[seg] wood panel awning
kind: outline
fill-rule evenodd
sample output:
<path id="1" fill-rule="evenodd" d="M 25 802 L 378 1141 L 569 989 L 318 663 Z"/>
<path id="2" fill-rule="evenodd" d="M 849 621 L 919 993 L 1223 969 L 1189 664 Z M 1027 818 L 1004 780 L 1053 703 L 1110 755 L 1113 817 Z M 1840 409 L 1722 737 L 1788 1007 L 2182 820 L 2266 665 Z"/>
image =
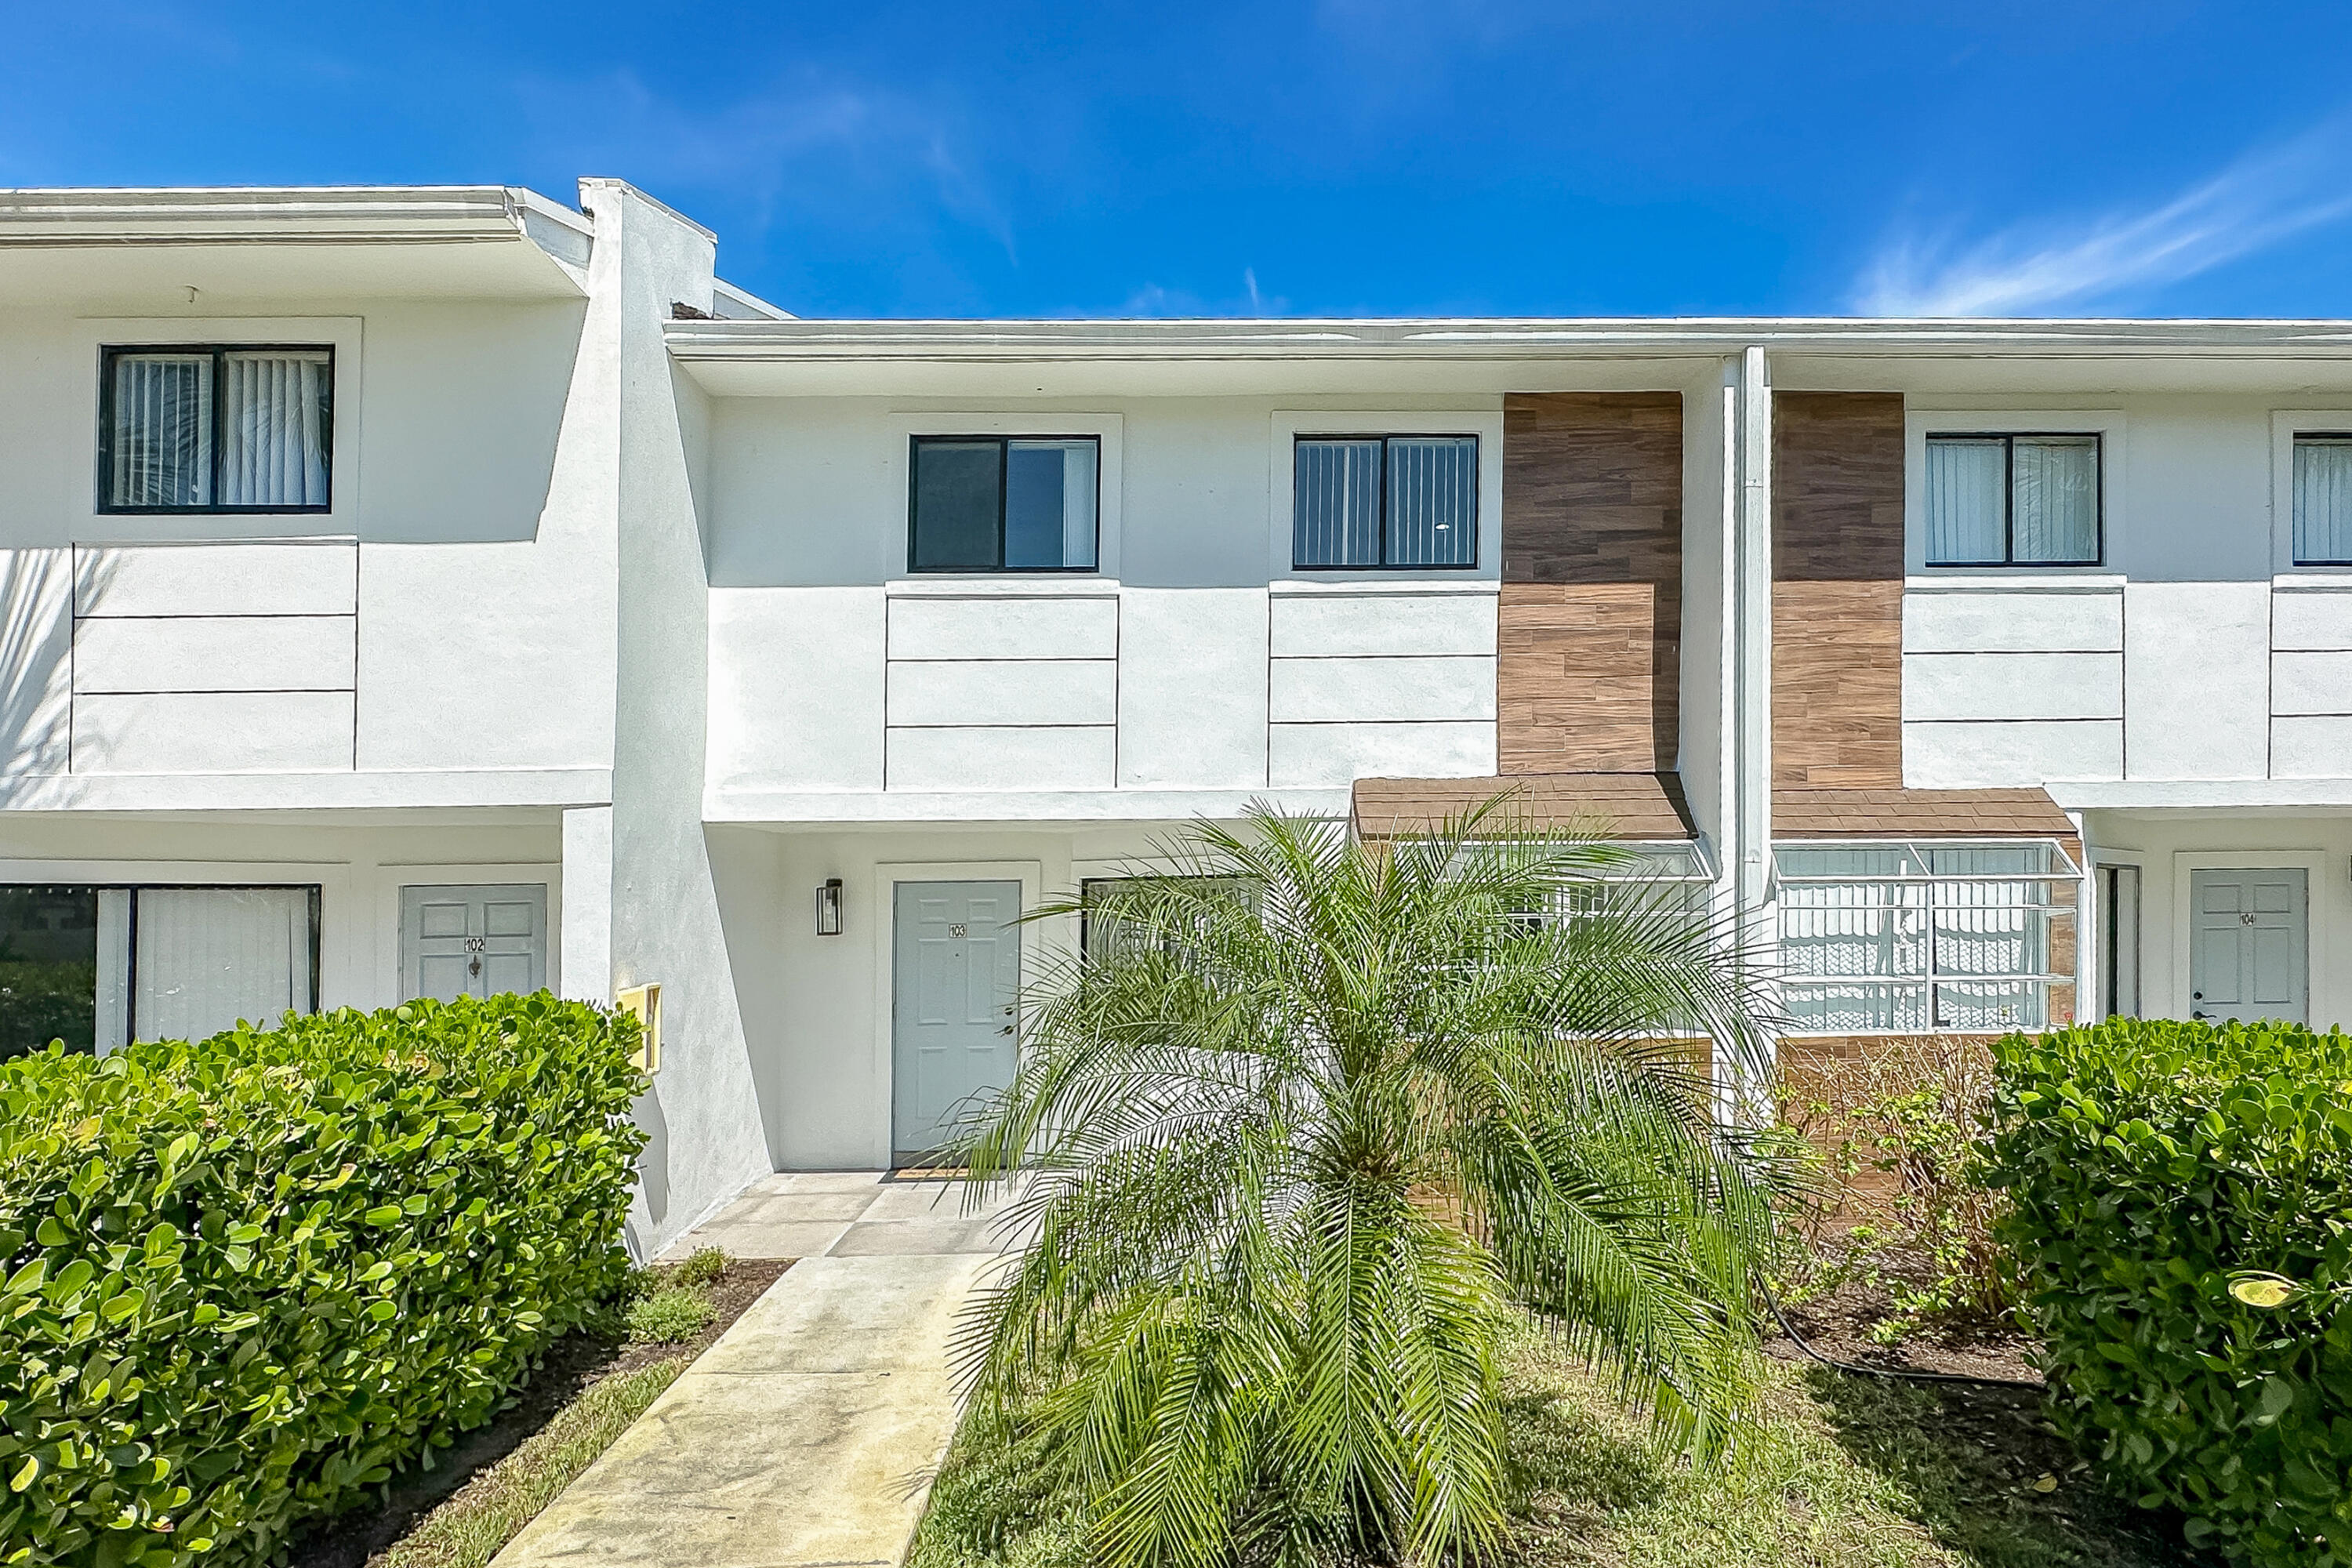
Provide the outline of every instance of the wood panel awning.
<path id="1" fill-rule="evenodd" d="M 1502 819 L 1540 827 L 1576 827 L 1625 841 L 1689 841 L 1697 837 L 1678 779 L 1674 773 L 1585 772 L 1440 779 L 1365 778 L 1353 786 L 1352 820 L 1359 837 L 1379 838 L 1426 833 L 1497 796 L 1505 796 Z M 1776 840 L 2074 838 L 2074 825 L 2050 795 L 2042 789 L 1936 789 L 1784 786 L 1773 792 L 1773 835 Z"/>
<path id="2" fill-rule="evenodd" d="M 2045 789 L 1939 789 L 1782 786 L 1772 793 L 1772 827 L 1774 839 L 1827 839 L 2073 838 L 2075 827 Z"/>
<path id="3" fill-rule="evenodd" d="M 1690 841 L 1696 837 L 1679 783 L 1673 773 L 1587 772 L 1442 779 L 1365 778 L 1355 783 L 1352 820 L 1359 837 L 1376 839 L 1430 833 L 1449 817 L 1457 817 L 1497 796 L 1507 796 L 1496 826 L 1516 823 L 1544 828 L 1579 828 L 1622 841 Z"/>

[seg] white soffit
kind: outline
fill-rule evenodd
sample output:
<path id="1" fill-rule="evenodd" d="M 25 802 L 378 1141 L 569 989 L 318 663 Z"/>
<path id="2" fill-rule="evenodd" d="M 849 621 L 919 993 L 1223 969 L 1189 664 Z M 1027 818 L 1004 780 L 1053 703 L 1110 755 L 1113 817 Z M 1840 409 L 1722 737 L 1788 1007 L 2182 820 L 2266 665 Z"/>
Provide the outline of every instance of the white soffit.
<path id="1" fill-rule="evenodd" d="M 503 186 L 0 191 L 0 294 L 16 303 L 63 300 L 115 311 L 351 298 L 550 300 L 583 298 L 593 233 L 586 218 L 531 192 Z"/>
<path id="2" fill-rule="evenodd" d="M 1348 395 L 1409 384 L 1433 392 L 1658 389 L 1702 377 L 1721 359 L 1759 343 L 1772 354 L 1776 386 L 2004 392 L 2026 384 L 2052 388 L 2318 392 L 2352 385 L 2352 321 L 1929 321 L 1801 318 L 1595 319 L 1550 320 L 990 321 L 684 321 L 664 326 L 672 354 L 705 389 L 725 395 L 1069 395 L 1290 389 Z"/>

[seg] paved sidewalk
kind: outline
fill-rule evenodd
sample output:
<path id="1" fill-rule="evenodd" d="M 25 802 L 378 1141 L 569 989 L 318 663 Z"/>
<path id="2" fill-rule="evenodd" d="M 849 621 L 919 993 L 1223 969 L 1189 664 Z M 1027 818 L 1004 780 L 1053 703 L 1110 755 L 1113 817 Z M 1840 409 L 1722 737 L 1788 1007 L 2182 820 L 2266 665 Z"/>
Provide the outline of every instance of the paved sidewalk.
<path id="1" fill-rule="evenodd" d="M 585 1473 L 496 1557 L 493 1568 L 626 1564 L 669 1568 L 893 1568 L 902 1560 L 958 1413 L 947 1357 L 957 1313 L 1000 1247 L 987 1221 L 964 1217 L 952 1183 L 893 1181 L 872 1174 L 785 1173 L 768 1178 L 678 1244 L 671 1255 L 712 1243 L 742 1257 L 796 1257 L 800 1259 Z"/>

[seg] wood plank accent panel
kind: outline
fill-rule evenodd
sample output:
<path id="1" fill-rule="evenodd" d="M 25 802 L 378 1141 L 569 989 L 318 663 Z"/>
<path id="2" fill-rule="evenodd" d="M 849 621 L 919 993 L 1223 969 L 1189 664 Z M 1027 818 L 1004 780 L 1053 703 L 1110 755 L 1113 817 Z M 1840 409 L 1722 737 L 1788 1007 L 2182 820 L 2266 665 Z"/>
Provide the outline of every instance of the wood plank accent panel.
<path id="1" fill-rule="evenodd" d="M 1775 784 L 1899 788 L 1902 783 L 1902 624 L 1904 559 L 1904 400 L 1900 394 L 1787 392 L 1773 395 L 1773 574 L 1772 773 Z"/>
<path id="2" fill-rule="evenodd" d="M 1581 773 L 1438 779 L 1359 777 L 1353 788 L 1352 816 L 1359 837 L 1379 838 L 1429 833 L 1449 817 L 1459 816 L 1507 792 L 1510 798 L 1497 816 L 1504 825 L 1529 822 L 1545 827 L 1605 822 L 1613 837 L 1641 841 L 1686 841 L 1696 837 L 1677 778 L 1673 773 Z"/>
<path id="3" fill-rule="evenodd" d="M 1672 770 L 1677 762 L 1682 498 L 1682 411 L 1679 393 L 1513 395 L 1506 398 L 1502 579 L 1498 621 L 1498 765 L 1504 774 Z"/>

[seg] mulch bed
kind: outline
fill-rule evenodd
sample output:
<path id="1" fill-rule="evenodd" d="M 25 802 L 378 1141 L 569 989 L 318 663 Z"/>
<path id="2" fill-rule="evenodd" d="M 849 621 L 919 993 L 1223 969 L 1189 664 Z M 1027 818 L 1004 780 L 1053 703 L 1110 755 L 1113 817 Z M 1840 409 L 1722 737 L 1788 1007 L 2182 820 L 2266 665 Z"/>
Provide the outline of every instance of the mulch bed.
<path id="1" fill-rule="evenodd" d="M 1783 1308 L 1790 1329 L 1822 1358 L 1870 1369 L 1932 1373 L 2041 1384 L 2042 1376 L 2024 1359 L 2037 1345 L 2031 1336 L 2014 1330 L 1992 1327 L 1952 1331 L 1928 1327 L 1910 1329 L 1892 1345 L 1876 1343 L 1870 1330 L 1895 1310 L 1885 1291 L 1849 1282 L 1819 1298 Z M 1811 1359 L 1785 1333 L 1767 1340 L 1767 1353 L 1784 1360 Z"/>
<path id="2" fill-rule="evenodd" d="M 396 1476 L 387 1501 L 378 1510 L 353 1510 L 295 1543 L 288 1561 L 291 1568 L 362 1568 L 478 1472 L 505 1458 L 597 1381 L 677 1356 L 696 1357 L 727 1331 L 790 1265 L 790 1259 L 732 1259 L 722 1276 L 706 1288 L 714 1310 L 709 1325 L 693 1340 L 675 1344 L 635 1344 L 607 1334 L 579 1331 L 552 1344 L 530 1381 L 515 1394 L 515 1404 L 439 1454 L 433 1468 Z"/>

